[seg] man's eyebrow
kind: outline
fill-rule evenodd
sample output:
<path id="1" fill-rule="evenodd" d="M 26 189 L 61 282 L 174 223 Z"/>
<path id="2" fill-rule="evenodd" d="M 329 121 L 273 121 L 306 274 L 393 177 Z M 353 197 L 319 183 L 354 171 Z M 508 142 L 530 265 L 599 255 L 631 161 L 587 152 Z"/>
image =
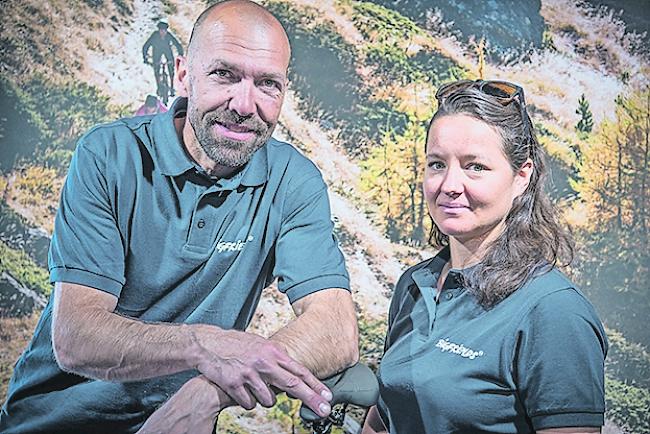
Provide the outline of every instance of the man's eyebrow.
<path id="1" fill-rule="evenodd" d="M 234 64 L 220 59 L 216 59 L 208 64 L 207 70 L 210 71 L 217 69 L 225 69 L 236 72 L 241 72 L 240 68 Z M 272 79 L 282 83 L 286 82 L 286 74 L 275 72 L 263 72 L 256 75 L 256 79 Z"/>
<path id="2" fill-rule="evenodd" d="M 219 68 L 227 69 L 229 70 L 238 71 L 239 69 L 233 64 L 220 59 L 216 59 L 207 65 L 207 69 L 209 70 L 213 70 Z"/>
<path id="3" fill-rule="evenodd" d="M 260 80 L 261 79 L 273 79 L 283 84 L 286 79 L 286 78 L 285 74 L 283 74 L 270 72 L 268 73 L 263 73 L 259 75 Z"/>

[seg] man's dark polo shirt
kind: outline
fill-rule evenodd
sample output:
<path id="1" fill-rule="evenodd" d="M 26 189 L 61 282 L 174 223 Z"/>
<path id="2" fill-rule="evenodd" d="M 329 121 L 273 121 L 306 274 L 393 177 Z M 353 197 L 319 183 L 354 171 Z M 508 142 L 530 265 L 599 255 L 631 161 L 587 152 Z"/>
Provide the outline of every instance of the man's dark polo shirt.
<path id="1" fill-rule="evenodd" d="M 273 139 L 256 152 L 243 170 L 230 179 L 211 179 L 187 156 L 174 128 L 173 117 L 184 115 L 187 100 L 178 98 L 169 112 L 161 115 L 126 119 L 92 129 L 79 141 L 63 191 L 51 245 L 49 262 L 51 281 L 78 283 L 118 296 L 117 313 L 147 321 L 215 324 L 223 328 L 244 330 L 252 317 L 262 290 L 278 277 L 278 288 L 293 302 L 309 294 L 328 288 L 349 288 L 349 278 L 333 232 L 326 186 L 317 168 L 292 146 Z M 145 381 L 122 383 L 91 380 L 60 371 L 53 355 L 51 337 L 51 301 L 43 312 L 32 341 L 15 368 L 6 403 L 0 414 L 0 433 L 22 432 L 109 433 L 134 432 L 152 411 L 197 372 L 187 372 Z"/>

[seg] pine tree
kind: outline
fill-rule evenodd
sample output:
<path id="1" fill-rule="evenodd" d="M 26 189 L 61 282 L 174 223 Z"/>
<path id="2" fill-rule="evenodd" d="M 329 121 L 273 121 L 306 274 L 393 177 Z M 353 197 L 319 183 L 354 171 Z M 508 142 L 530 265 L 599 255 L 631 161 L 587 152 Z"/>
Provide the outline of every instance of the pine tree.
<path id="1" fill-rule="evenodd" d="M 578 102 L 579 106 L 577 110 L 576 109 L 576 114 L 580 115 L 581 117 L 575 128 L 580 132 L 585 133 L 591 133 L 593 126 L 593 118 L 592 113 L 590 110 L 588 101 L 586 99 L 585 94 L 582 94 Z"/>

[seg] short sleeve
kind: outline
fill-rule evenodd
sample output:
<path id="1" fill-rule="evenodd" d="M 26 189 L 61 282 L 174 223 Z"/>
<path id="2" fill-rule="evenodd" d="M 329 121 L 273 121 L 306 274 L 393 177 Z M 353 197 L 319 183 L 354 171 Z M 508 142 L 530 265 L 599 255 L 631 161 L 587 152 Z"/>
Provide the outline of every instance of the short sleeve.
<path id="1" fill-rule="evenodd" d="M 554 292 L 542 298 L 523 320 L 518 332 L 514 368 L 518 391 L 535 430 L 562 427 L 587 426 L 601 426 L 604 422 L 604 361 L 608 345 L 603 327 L 590 303 L 575 289 L 568 288 Z"/>
<path id="2" fill-rule="evenodd" d="M 288 193 L 281 226 L 275 250 L 275 261 L 274 276 L 278 277 L 278 289 L 287 294 L 291 303 L 309 294 L 319 290 L 331 288 L 341 288 L 349 290 L 349 279 L 343 255 L 334 236 L 327 188 L 321 177 L 317 175 L 297 184 L 295 188 Z"/>
<path id="3" fill-rule="evenodd" d="M 124 251 L 122 238 L 118 229 L 114 212 L 111 205 L 109 189 L 106 177 L 106 159 L 98 156 L 81 141 L 72 159 L 66 181 L 62 191 L 49 253 L 50 282 L 65 282 L 79 284 L 99 289 L 118 296 L 124 283 Z"/>

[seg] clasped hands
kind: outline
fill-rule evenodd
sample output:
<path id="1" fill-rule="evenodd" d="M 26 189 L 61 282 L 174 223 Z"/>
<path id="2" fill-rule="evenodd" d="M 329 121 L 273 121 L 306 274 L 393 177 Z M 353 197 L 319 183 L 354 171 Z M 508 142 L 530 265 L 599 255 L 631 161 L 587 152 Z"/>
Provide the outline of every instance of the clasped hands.
<path id="1" fill-rule="evenodd" d="M 290 397 L 299 399 L 320 416 L 326 417 L 331 409 L 329 402 L 332 398 L 331 392 L 305 367 L 290 357 L 282 344 L 253 334 L 234 330 L 221 330 L 210 326 L 192 325 L 190 331 L 193 343 L 191 353 L 187 355 L 201 375 L 189 381 L 148 419 L 138 433 L 143 434 L 164 432 L 169 433 L 212 433 L 218 414 L 222 409 L 235 404 L 249 410 L 258 403 L 265 407 L 272 407 L 276 401 L 274 390 L 286 392 Z"/>

